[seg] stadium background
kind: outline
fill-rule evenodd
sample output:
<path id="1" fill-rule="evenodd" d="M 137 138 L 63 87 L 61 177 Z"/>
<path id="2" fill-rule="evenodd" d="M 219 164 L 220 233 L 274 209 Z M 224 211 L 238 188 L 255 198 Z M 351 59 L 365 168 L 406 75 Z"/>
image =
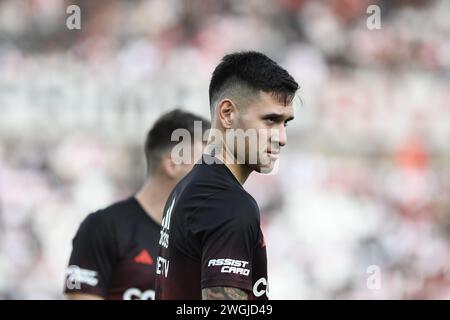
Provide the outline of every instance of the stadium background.
<path id="1" fill-rule="evenodd" d="M 245 186 L 260 204 L 268 249 L 271 299 L 361 299 L 450 298 L 450 41 L 450 1 L 381 1 L 371 0 L 319 1 L 297 0 L 257 1 L 204 1 L 160 0 L 122 1 L 0 0 L 0 299 L 62 299 L 64 271 L 71 248 L 71 240 L 81 220 L 90 212 L 133 193 L 144 179 L 143 142 L 146 131 L 160 114 L 178 106 L 208 117 L 208 81 L 214 67 L 226 52 L 248 49 L 263 51 L 284 66 L 300 83 L 302 104 L 296 105 L 296 120 L 288 126 L 288 139 L 278 175 L 270 176 L 252 175 Z M 75 3 L 81 7 L 81 30 L 67 30 L 66 25 L 66 7 Z M 371 3 L 381 6 L 381 30 L 368 30 L 366 9 Z M 367 284 L 373 270 L 380 270 L 381 286 L 377 289 Z"/>

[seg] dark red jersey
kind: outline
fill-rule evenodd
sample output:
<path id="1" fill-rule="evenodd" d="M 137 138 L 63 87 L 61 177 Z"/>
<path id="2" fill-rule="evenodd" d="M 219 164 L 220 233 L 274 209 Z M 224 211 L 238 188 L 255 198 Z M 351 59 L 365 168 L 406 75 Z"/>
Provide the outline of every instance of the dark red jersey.
<path id="1" fill-rule="evenodd" d="M 160 249 L 156 267 L 156 299 L 201 299 L 201 289 L 218 286 L 238 288 L 248 292 L 250 299 L 267 299 L 267 267 L 266 250 L 260 226 L 260 213 L 256 202 L 243 188 L 228 168 L 217 159 L 204 154 L 202 160 L 196 164 L 189 174 L 179 182 L 169 197 L 165 208 L 160 240 L 159 241 Z"/>
<path id="2" fill-rule="evenodd" d="M 66 274 L 65 293 L 81 293 L 98 295 L 106 299 L 154 299 L 155 291 L 155 268 L 160 230 L 160 225 L 147 214 L 134 197 L 112 205 L 104 209 L 91 214 L 82 222 L 73 240 L 73 248 Z"/>

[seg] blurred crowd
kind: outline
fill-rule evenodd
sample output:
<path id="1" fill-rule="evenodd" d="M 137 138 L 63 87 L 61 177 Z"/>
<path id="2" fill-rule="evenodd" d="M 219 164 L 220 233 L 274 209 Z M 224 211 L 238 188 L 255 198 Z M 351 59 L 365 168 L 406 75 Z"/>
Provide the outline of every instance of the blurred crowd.
<path id="1" fill-rule="evenodd" d="M 135 192 L 145 176 L 143 144 L 146 131 L 161 113 L 178 105 L 208 118 L 208 85 L 212 70 L 224 54 L 238 50 L 255 50 L 264 52 L 284 66 L 302 87 L 295 102 L 296 120 L 288 125 L 288 143 L 276 175 L 252 175 L 245 186 L 260 205 L 269 258 L 270 297 L 274 299 L 450 299 L 450 41 L 450 2 L 445 0 L 331 0 L 207 1 L 195 0 L 71 1 L 49 0 L 0 0 L 0 299 L 61 299 L 65 269 L 71 249 L 71 240 L 83 218 L 89 213 Z M 76 3 L 81 9 L 81 30 L 71 30 L 66 27 L 67 7 Z M 372 30 L 367 27 L 367 7 L 373 3 L 381 8 L 381 28 Z"/>

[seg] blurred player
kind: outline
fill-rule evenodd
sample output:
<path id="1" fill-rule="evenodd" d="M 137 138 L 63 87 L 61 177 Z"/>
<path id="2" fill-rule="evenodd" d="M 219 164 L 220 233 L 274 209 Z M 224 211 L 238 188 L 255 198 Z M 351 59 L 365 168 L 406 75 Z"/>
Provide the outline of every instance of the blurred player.
<path id="1" fill-rule="evenodd" d="M 254 199 L 241 187 L 252 171 L 271 172 L 281 147 L 286 144 L 286 123 L 293 119 L 293 100 L 299 85 L 286 71 L 265 55 L 255 52 L 242 52 L 225 56 L 213 72 L 209 90 L 212 126 L 207 148 L 209 150 L 187 175 L 177 185 L 170 195 L 165 208 L 160 241 L 160 252 L 156 264 L 156 299 L 267 299 L 267 266 L 265 245 L 260 227 L 259 209 Z M 257 146 L 256 161 L 251 162 L 250 145 L 247 139 L 243 154 L 235 145 L 235 138 L 229 139 L 226 134 L 234 129 L 256 132 L 260 140 Z"/>
<path id="2" fill-rule="evenodd" d="M 205 132 L 210 126 L 209 121 L 184 111 L 174 110 L 159 118 L 147 135 L 145 146 L 148 176 L 140 191 L 134 196 L 91 214 L 82 222 L 73 241 L 73 248 L 66 274 L 65 293 L 69 299 L 154 299 L 155 291 L 155 267 L 163 208 L 169 194 L 178 181 L 190 170 L 197 159 L 193 159 L 195 154 L 201 155 L 204 145 L 201 136 L 197 137 L 194 133 L 194 121 L 201 121 L 201 127 Z M 171 157 L 171 149 L 179 142 L 171 140 L 172 131 L 180 128 L 186 129 L 193 138 L 190 164 L 176 164 Z"/>

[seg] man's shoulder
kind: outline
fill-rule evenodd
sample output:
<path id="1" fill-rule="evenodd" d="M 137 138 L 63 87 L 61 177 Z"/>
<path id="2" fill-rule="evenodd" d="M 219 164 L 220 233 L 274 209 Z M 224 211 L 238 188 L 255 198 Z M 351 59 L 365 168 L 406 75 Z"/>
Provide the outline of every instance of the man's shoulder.
<path id="1" fill-rule="evenodd" d="M 212 211 L 216 215 L 223 215 L 230 218 L 233 217 L 241 219 L 250 218 L 255 218 L 259 220 L 259 208 L 253 197 L 243 189 L 235 188 L 230 188 L 217 192 L 211 195 L 204 204 L 203 209 L 210 215 Z"/>
<path id="2" fill-rule="evenodd" d="M 203 164 L 196 164 L 192 170 L 183 178 L 178 183 L 175 187 L 172 193 L 176 195 L 177 199 L 181 199 L 185 202 L 197 201 L 201 202 L 220 192 L 224 192 L 232 188 L 228 181 L 221 179 L 217 176 L 217 173 L 212 170 L 208 169 L 208 166 Z"/>
<path id="3" fill-rule="evenodd" d="M 227 188 L 222 191 L 218 192 L 217 192 L 216 196 L 220 198 L 223 198 L 231 202 L 230 204 L 237 205 L 241 205 L 256 206 L 257 208 L 257 204 L 255 200 L 245 189 L 236 187 L 231 187 L 233 188 Z"/>
<path id="4" fill-rule="evenodd" d="M 114 203 L 90 213 L 86 218 L 83 223 L 97 226 L 96 225 L 113 223 L 119 220 L 126 220 L 125 215 L 129 217 L 132 212 L 136 211 L 136 208 L 133 202 L 133 198 L 128 198 Z"/>

